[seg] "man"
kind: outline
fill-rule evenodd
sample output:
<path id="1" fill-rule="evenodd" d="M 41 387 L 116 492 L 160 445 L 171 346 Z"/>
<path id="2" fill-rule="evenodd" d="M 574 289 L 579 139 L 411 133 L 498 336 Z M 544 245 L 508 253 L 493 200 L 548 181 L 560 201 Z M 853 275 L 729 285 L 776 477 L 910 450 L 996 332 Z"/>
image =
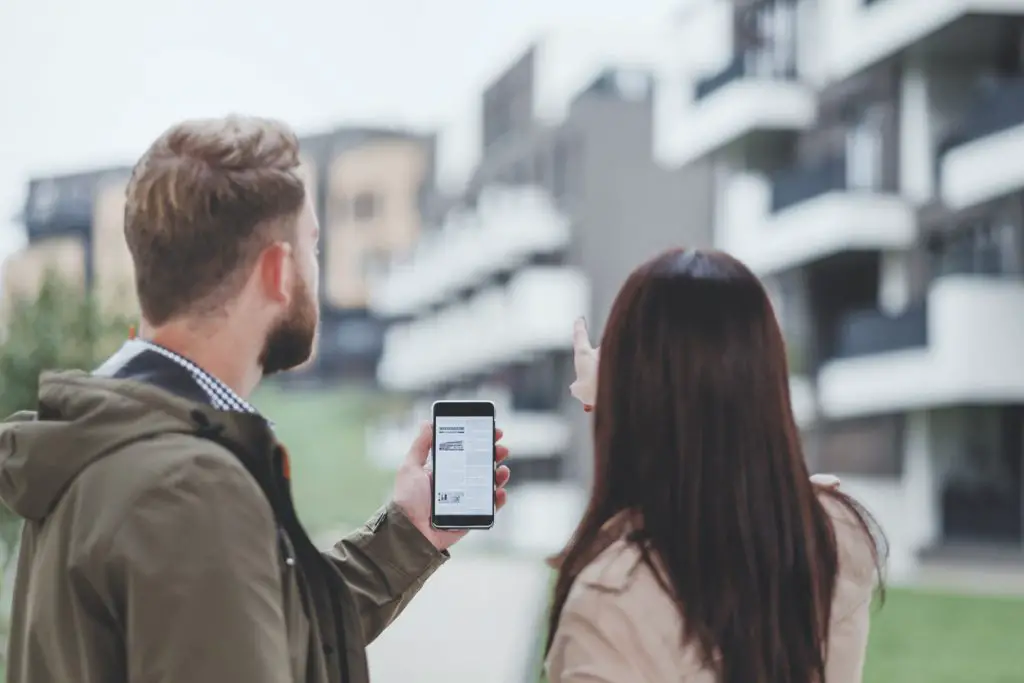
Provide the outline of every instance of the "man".
<path id="1" fill-rule="evenodd" d="M 290 494 L 288 454 L 268 423 L 246 400 L 263 376 L 295 367 L 310 357 L 318 322 L 318 224 L 299 175 L 298 140 L 285 126 L 256 118 L 183 122 L 160 137 L 137 164 L 127 191 L 125 233 L 135 268 L 144 339 L 131 340 L 93 375 L 77 372 L 49 373 L 41 379 L 38 414 L 18 414 L 0 426 L 0 498 L 26 521 L 17 572 L 8 662 L 11 683 L 363 683 L 369 679 L 364 648 L 392 621 L 440 564 L 459 535 L 430 527 L 431 487 L 425 465 L 432 440 L 425 426 L 398 472 L 392 500 L 367 525 L 321 555 L 297 521 Z M 508 469 L 498 469 L 497 505 L 504 503 Z"/>

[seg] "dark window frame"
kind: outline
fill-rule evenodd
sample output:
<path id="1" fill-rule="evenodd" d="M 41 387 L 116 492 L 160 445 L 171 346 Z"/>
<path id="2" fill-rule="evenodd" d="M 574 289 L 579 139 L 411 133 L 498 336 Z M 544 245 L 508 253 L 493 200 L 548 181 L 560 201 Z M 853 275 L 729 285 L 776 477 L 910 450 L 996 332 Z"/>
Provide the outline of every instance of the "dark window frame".
<path id="1" fill-rule="evenodd" d="M 372 191 L 362 191 L 355 194 L 351 199 L 350 213 L 352 221 L 360 223 L 375 220 L 381 213 L 381 207 L 382 203 L 380 194 Z"/>

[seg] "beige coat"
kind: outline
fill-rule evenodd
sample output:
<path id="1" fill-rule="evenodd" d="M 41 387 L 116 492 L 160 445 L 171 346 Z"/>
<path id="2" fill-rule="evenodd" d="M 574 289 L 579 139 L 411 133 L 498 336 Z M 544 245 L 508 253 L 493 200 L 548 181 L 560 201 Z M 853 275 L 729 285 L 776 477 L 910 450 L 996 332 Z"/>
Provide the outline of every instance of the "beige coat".
<path id="1" fill-rule="evenodd" d="M 673 601 L 666 596 L 649 567 L 640 561 L 639 550 L 622 540 L 615 542 L 582 571 L 569 594 L 546 664 L 549 683 L 717 683 L 716 676 L 702 664 L 696 646 L 681 646 L 683 623 Z M 848 510 L 831 498 L 821 497 L 833 520 L 839 545 L 840 573 L 833 602 L 826 675 L 828 683 L 861 683 L 869 626 L 869 611 L 876 575 L 870 542 Z"/>

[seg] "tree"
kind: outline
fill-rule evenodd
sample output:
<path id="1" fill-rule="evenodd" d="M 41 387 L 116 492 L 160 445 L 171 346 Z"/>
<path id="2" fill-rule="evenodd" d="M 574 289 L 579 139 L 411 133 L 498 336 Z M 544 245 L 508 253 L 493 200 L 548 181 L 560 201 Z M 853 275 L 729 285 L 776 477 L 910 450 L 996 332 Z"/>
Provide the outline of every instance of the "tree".
<path id="1" fill-rule="evenodd" d="M 52 369 L 93 369 L 124 340 L 132 321 L 127 316 L 110 314 L 102 311 L 95 298 L 81 288 L 69 283 L 52 270 L 46 274 L 40 288 L 34 297 L 14 297 L 8 312 L 5 328 L 0 334 L 0 419 L 15 412 L 36 409 L 39 377 L 42 372 Z M 0 591 L 15 559 L 21 520 L 4 506 L 0 504 Z M 7 619 L 3 619 L 4 633 Z"/>

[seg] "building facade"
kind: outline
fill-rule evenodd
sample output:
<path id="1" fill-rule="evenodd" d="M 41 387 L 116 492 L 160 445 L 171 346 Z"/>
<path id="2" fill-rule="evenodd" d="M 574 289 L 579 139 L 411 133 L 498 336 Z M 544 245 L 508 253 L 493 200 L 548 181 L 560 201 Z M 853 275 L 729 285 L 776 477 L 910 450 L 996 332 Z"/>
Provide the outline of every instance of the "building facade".
<path id="1" fill-rule="evenodd" d="M 880 521 L 891 543 L 890 572 L 894 580 L 921 578 L 940 563 L 1004 562 L 1024 568 L 1024 200 L 1024 1 L 991 3 L 953 0 L 771 0 L 726 2 L 693 1 L 681 31 L 707 36 L 701 70 L 687 115 L 659 130 L 658 155 L 671 166 L 708 160 L 715 174 L 714 242 L 751 265 L 769 287 L 789 344 L 794 404 L 812 469 L 840 474 L 845 489 L 862 500 Z"/>
<path id="2" fill-rule="evenodd" d="M 590 470 L 590 420 L 567 390 L 572 380 L 571 335 L 573 320 L 584 315 L 598 334 L 621 283 L 636 265 L 669 246 L 711 244 L 711 175 L 702 163 L 675 171 L 662 168 L 653 158 L 655 60 L 636 57 L 625 64 L 593 57 L 574 87 L 563 83 L 560 90 L 550 86 L 550 72 L 559 72 L 567 53 L 550 39 L 534 44 L 493 81 L 481 95 L 481 155 L 461 203 L 428 232 L 414 255 L 374 287 L 371 308 L 395 321 L 387 334 L 379 375 L 382 386 L 412 396 L 414 407 L 372 430 L 366 442 L 383 459 L 400 457 L 419 421 L 429 418 L 431 401 L 443 398 L 481 398 L 496 401 L 498 421 L 515 456 L 515 505 L 503 513 L 501 523 L 488 536 L 521 548 L 549 552 L 565 541 L 578 516 L 581 487 Z"/>

